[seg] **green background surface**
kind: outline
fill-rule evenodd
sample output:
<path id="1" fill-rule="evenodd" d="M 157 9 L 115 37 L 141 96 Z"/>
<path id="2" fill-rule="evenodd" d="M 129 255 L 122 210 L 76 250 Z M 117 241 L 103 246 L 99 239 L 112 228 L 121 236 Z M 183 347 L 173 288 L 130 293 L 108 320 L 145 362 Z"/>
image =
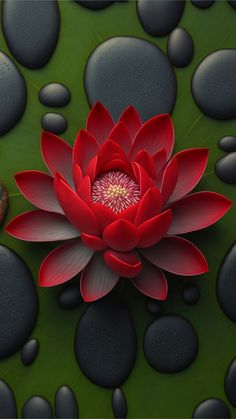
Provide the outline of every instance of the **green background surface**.
<path id="1" fill-rule="evenodd" d="M 216 300 L 215 285 L 217 272 L 222 259 L 229 247 L 235 241 L 235 207 L 215 226 L 191 236 L 192 240 L 202 249 L 209 261 L 209 274 L 190 280 L 198 283 L 201 293 L 200 301 L 193 307 L 188 307 L 181 300 L 180 291 L 187 279 L 180 277 L 169 276 L 170 291 L 168 300 L 162 304 L 164 313 L 177 313 L 183 315 L 195 326 L 199 339 L 199 353 L 193 364 L 183 372 L 175 374 L 161 374 L 152 369 L 145 360 L 142 348 L 144 331 L 152 318 L 145 306 L 145 298 L 125 282 L 119 290 L 131 310 L 138 337 L 138 354 L 135 367 L 123 387 L 128 403 L 128 416 L 139 418 L 188 418 L 199 402 L 210 397 L 218 397 L 227 400 L 224 391 L 224 378 L 227 367 L 236 354 L 236 326 L 222 312 Z M 86 116 L 89 110 L 83 85 L 84 67 L 89 54 L 102 41 L 116 35 L 130 35 L 148 39 L 166 52 L 167 37 L 155 38 L 145 33 L 137 19 L 135 2 L 119 3 L 101 11 L 90 11 L 71 1 L 60 1 L 61 29 L 57 47 L 50 61 L 42 70 L 30 70 L 19 65 L 26 80 L 28 92 L 27 108 L 23 117 L 16 127 L 0 139 L 0 175 L 9 190 L 10 206 L 6 221 L 32 206 L 18 193 L 13 177 L 14 173 L 22 170 L 33 169 L 45 170 L 40 153 L 40 121 L 42 114 L 49 110 L 38 102 L 38 92 L 40 87 L 49 82 L 56 81 L 64 83 L 70 88 L 72 95 L 71 103 L 60 111 L 68 118 L 69 128 L 63 136 L 71 145 L 79 128 L 84 127 Z M 76 362 L 73 349 L 75 327 L 84 305 L 80 309 L 69 312 L 60 309 L 56 301 L 58 289 L 39 289 L 40 311 L 38 321 L 32 335 L 40 340 L 40 350 L 37 360 L 29 367 L 22 366 L 19 352 L 0 363 L 0 376 L 11 386 L 16 396 L 19 416 L 25 400 L 32 395 L 43 395 L 53 403 L 55 391 L 64 383 L 72 388 L 78 399 L 82 418 L 99 418 L 112 417 L 111 400 L 111 391 L 94 385 L 82 374 Z M 191 76 L 198 63 L 211 52 L 220 48 L 236 48 L 236 12 L 225 1 L 219 1 L 207 10 L 197 9 L 188 1 L 180 25 L 190 32 L 194 41 L 195 53 L 191 65 L 184 69 L 176 69 L 178 84 L 177 100 L 173 115 L 176 132 L 175 150 L 191 147 L 205 146 L 210 148 L 210 158 L 206 172 L 198 188 L 224 193 L 236 203 L 236 187 L 224 184 L 214 175 L 214 163 L 222 153 L 217 146 L 218 139 L 225 135 L 236 134 L 236 121 L 223 122 L 210 119 L 203 115 L 193 101 L 190 88 Z M 36 280 L 39 266 L 43 258 L 53 246 L 20 242 L 8 236 L 2 229 L 0 233 L 0 241 L 18 252 L 30 267 Z M 2 32 L 0 38 L 0 49 L 9 54 Z M 231 407 L 232 417 L 236 418 L 236 409 Z"/>

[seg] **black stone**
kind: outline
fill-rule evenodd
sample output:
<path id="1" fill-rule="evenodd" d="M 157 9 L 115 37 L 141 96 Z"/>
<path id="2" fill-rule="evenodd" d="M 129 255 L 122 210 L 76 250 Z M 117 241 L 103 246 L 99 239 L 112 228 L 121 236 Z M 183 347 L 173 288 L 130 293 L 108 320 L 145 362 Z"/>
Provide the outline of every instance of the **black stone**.
<path id="1" fill-rule="evenodd" d="M 218 301 L 221 307 L 224 312 L 232 321 L 236 322 L 236 303 L 235 305 L 236 297 L 236 283 L 235 279 L 236 275 L 236 244 L 235 242 L 224 258 L 219 271 L 216 286 L 216 290 Z"/>
<path id="2" fill-rule="evenodd" d="M 226 404 L 221 400 L 213 398 L 212 398 L 202 402 L 195 410 L 193 414 L 192 418 L 197 419 L 226 419 L 231 417 L 229 410 Z"/>
<path id="3" fill-rule="evenodd" d="M 0 419 L 15 419 L 17 418 L 17 414 L 16 403 L 15 398 L 11 390 L 7 384 L 6 383 L 6 382 L 0 379 Z"/>
<path id="4" fill-rule="evenodd" d="M 218 177 L 223 181 L 227 183 L 233 184 L 236 183 L 236 152 L 233 152 L 226 155 L 218 160 L 215 165 L 215 172 Z"/>
<path id="5" fill-rule="evenodd" d="M 16 123 L 20 120 L 24 112 L 27 98 L 26 87 L 25 81 L 21 73 L 13 61 L 4 53 L 0 51 L 0 90 L 1 94 L 0 107 L 0 137 L 14 127 Z"/>
<path id="6" fill-rule="evenodd" d="M 175 28 L 171 33 L 168 40 L 167 51 L 168 49 L 168 56 L 173 65 L 177 67 L 184 67 L 188 65 L 191 61 L 193 57 L 194 49 L 193 43 L 192 39 L 190 35 L 185 29 L 181 28 Z"/>
<path id="7" fill-rule="evenodd" d="M 8 207 L 8 195 L 7 191 L 5 187 L 1 182 L 0 184 L 0 225 L 3 221 Z"/>
<path id="8" fill-rule="evenodd" d="M 231 152 L 236 151 L 236 137 L 232 136 L 225 136 L 219 140 L 218 145 L 220 149 L 226 152 Z"/>
<path id="9" fill-rule="evenodd" d="M 111 5 L 115 1 L 109 0 L 75 0 L 77 3 L 89 9 L 96 10 L 104 9 L 106 7 Z"/>
<path id="10" fill-rule="evenodd" d="M 112 396 L 112 407 L 114 415 L 114 417 L 118 419 L 122 419 L 127 417 L 127 402 L 125 396 L 123 392 L 120 388 L 117 388 L 113 391 Z"/>
<path id="11" fill-rule="evenodd" d="M 41 120 L 41 125 L 43 129 L 51 132 L 55 134 L 60 134 L 64 132 L 67 128 L 68 127 L 68 123 L 65 117 L 57 113 L 56 113 L 50 112 L 52 113 L 48 113 L 44 114 Z"/>
<path id="12" fill-rule="evenodd" d="M 21 348 L 28 339 L 36 322 L 38 313 L 38 299 L 36 289 L 33 278 L 28 268 L 24 262 L 15 252 L 0 244 L 0 306 L 1 310 L 0 333 L 0 359 L 10 356 Z"/>
<path id="13" fill-rule="evenodd" d="M 39 343 L 37 339 L 32 339 L 26 343 L 21 350 L 21 360 L 23 364 L 27 366 L 32 364 L 33 362 L 36 358 L 38 354 L 39 350 Z"/>
<path id="14" fill-rule="evenodd" d="M 222 49 L 214 52 L 207 56 L 198 66 L 192 78 L 192 94 L 195 101 L 201 110 L 208 116 L 217 119 L 223 119 L 221 120 L 236 118 L 236 74 L 235 70 L 236 66 L 236 49 Z"/>
<path id="15" fill-rule="evenodd" d="M 22 419 L 49 419 L 53 418 L 53 415 L 52 408 L 49 402 L 44 398 L 40 396 L 34 396 L 30 398 L 29 398 L 24 405 L 22 411 Z"/>
<path id="16" fill-rule="evenodd" d="M 197 286 L 197 285 L 189 283 L 190 284 L 187 284 L 183 287 L 181 295 L 184 302 L 189 305 L 193 305 L 197 303 L 200 297 L 200 294 L 199 289 Z"/>
<path id="17" fill-rule="evenodd" d="M 136 357 L 136 337 L 133 325 L 128 309 L 121 299 L 116 296 L 110 295 L 103 299 L 94 303 L 90 303 L 78 322 L 75 339 L 75 352 L 78 363 L 83 373 L 94 383 L 106 387 L 119 387 L 126 379 L 133 368 Z"/>
<path id="18" fill-rule="evenodd" d="M 137 11 L 139 19 L 145 31 L 154 36 L 163 36 L 169 34 L 178 24 L 182 16 L 184 9 L 185 1 L 179 0 L 178 1 L 174 0 L 138 0 L 137 5 Z"/>
<path id="19" fill-rule="evenodd" d="M 10 1 L 4 0 L 2 7 L 2 28 L 8 47 L 15 59 L 19 61 L 24 66 L 35 69 L 43 66 L 47 63 L 55 49 L 59 35 L 60 21 L 59 9 L 56 0 L 47 1 L 41 0 L 12 0 Z"/>
<path id="20" fill-rule="evenodd" d="M 234 10 L 235 8 L 236 10 L 236 0 L 228 0 L 228 2 Z"/>
<path id="21" fill-rule="evenodd" d="M 231 404 L 235 407 L 236 407 L 236 358 L 235 358 L 230 365 L 228 370 L 226 374 L 225 381 L 225 392 L 228 399 Z"/>
<path id="22" fill-rule="evenodd" d="M 149 312 L 153 315 L 158 316 L 161 314 L 161 305 L 159 301 L 152 299 L 148 299 L 147 302 L 147 308 Z"/>
<path id="23" fill-rule="evenodd" d="M 131 104 L 137 108 L 143 120 L 145 120 L 159 113 L 171 113 L 176 99 L 176 79 L 174 71 L 169 62 L 165 54 L 156 46 L 148 41 L 132 37 L 115 37 L 105 41 L 94 50 L 90 56 L 87 63 L 85 73 L 85 88 L 90 106 L 98 100 L 102 102 L 110 111 L 116 120 L 124 109 Z"/>
<path id="24" fill-rule="evenodd" d="M 181 371 L 190 365 L 194 360 L 197 354 L 198 348 L 198 342 L 196 333 L 192 326 L 188 321 L 181 317 L 176 315 L 169 315 L 167 316 L 163 316 L 153 321 L 147 328 L 144 337 L 144 352 L 147 360 L 153 368 L 160 372 L 167 373 L 175 373 Z"/>
<path id="25" fill-rule="evenodd" d="M 206 9 L 213 5 L 215 1 L 216 0 L 191 0 L 192 4 L 197 7 L 202 9 Z"/>
<path id="26" fill-rule="evenodd" d="M 49 83 L 41 88 L 39 92 L 39 101 L 46 106 L 57 107 L 61 107 L 67 105 L 70 101 L 71 97 L 70 92 L 66 86 L 62 84 L 58 83 Z"/>
<path id="27" fill-rule="evenodd" d="M 63 385 L 57 390 L 55 398 L 55 418 L 60 419 L 77 419 L 79 416 L 79 411 L 77 401 L 73 392 L 68 386 Z"/>
<path id="28" fill-rule="evenodd" d="M 57 300 L 60 307 L 66 310 L 74 309 L 78 307 L 83 301 L 80 291 L 79 286 L 73 285 L 66 285 L 65 287 L 60 290 Z"/>

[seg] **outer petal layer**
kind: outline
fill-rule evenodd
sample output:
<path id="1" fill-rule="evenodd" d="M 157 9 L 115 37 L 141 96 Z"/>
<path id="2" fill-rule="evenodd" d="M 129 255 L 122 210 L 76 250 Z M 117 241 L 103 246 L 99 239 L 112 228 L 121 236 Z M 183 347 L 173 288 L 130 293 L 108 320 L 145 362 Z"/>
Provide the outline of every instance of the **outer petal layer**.
<path id="1" fill-rule="evenodd" d="M 93 135 L 85 130 L 81 129 L 78 134 L 76 139 L 75 142 L 73 150 L 73 163 L 79 165 L 84 175 L 88 165 L 91 160 L 96 154 L 98 150 L 98 144 L 96 140 Z"/>
<path id="2" fill-rule="evenodd" d="M 143 265 L 141 273 L 137 277 L 132 279 L 132 281 L 136 288 L 144 294 L 152 298 L 160 300 L 165 300 L 167 297 L 168 285 L 164 273 L 159 269 L 153 265 L 148 262 L 143 262 L 142 266 Z"/>
<path id="3" fill-rule="evenodd" d="M 99 102 L 98 102 L 96 103 L 95 103 L 90 112 L 88 116 L 87 123 L 87 130 L 94 135 L 94 136 L 101 145 L 107 138 L 114 125 L 114 123 L 110 114 L 104 106 Z"/>
<path id="4" fill-rule="evenodd" d="M 104 259 L 109 268 L 113 270 L 115 272 L 120 276 L 125 276 L 123 277 L 131 278 L 136 276 L 140 273 L 141 269 L 141 262 L 136 253 L 132 252 L 119 252 L 111 250 L 106 250 L 104 253 Z"/>

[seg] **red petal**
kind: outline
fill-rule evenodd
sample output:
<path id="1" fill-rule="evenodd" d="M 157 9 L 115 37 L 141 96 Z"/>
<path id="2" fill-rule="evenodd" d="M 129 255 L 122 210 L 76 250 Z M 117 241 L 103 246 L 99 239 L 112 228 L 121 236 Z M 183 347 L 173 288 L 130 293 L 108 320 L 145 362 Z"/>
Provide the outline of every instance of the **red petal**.
<path id="1" fill-rule="evenodd" d="M 163 201 L 164 202 L 166 202 L 175 189 L 178 177 L 178 165 L 177 160 L 174 156 L 169 162 L 166 167 L 162 178 L 161 187 L 161 193 Z"/>
<path id="2" fill-rule="evenodd" d="M 88 166 L 87 167 L 86 173 L 90 178 L 92 183 L 97 175 L 98 169 L 98 156 L 95 156 L 90 162 Z"/>
<path id="3" fill-rule="evenodd" d="M 27 241 L 36 242 L 44 242 L 51 241 L 66 240 L 74 238 L 80 235 L 79 231 L 74 228 L 67 220 L 63 215 L 39 210 L 34 211 L 29 211 L 25 213 L 19 215 L 12 220 L 10 222 L 6 228 L 9 234 L 19 239 Z"/>
<path id="4" fill-rule="evenodd" d="M 138 230 L 141 238 L 138 244 L 138 247 L 143 248 L 151 246 L 159 241 L 160 241 L 163 236 L 168 230 L 171 224 L 172 219 L 172 215 L 170 210 L 168 210 L 146 221 L 142 224 L 138 226 Z"/>
<path id="5" fill-rule="evenodd" d="M 131 151 L 130 156 L 132 159 L 136 155 L 139 150 L 146 149 L 152 156 L 159 150 L 163 148 L 167 151 L 167 157 L 169 158 L 172 152 L 174 144 L 174 130 L 171 118 L 169 114 L 161 114 L 154 117 L 145 122 L 136 135 Z"/>
<path id="6" fill-rule="evenodd" d="M 98 166 L 100 171 L 100 168 L 103 169 L 104 165 L 108 163 L 113 159 L 119 159 L 125 161 L 123 162 L 128 162 L 128 160 L 125 154 L 120 145 L 116 143 L 109 139 L 110 140 L 105 141 L 100 148 L 98 152 Z"/>
<path id="7" fill-rule="evenodd" d="M 93 157 L 97 154 L 98 150 L 98 144 L 96 140 L 91 133 L 81 129 L 78 134 L 76 138 L 73 150 L 73 162 L 81 167 L 83 175 L 86 171 L 86 169 L 89 163 Z"/>
<path id="8" fill-rule="evenodd" d="M 108 138 L 109 134 L 112 129 L 114 125 L 113 119 L 108 111 L 101 103 L 97 102 L 98 103 L 95 103 L 90 112 L 88 116 L 87 123 L 86 127 L 89 132 L 92 133 L 99 143 L 101 144 Z"/>
<path id="9" fill-rule="evenodd" d="M 134 161 L 140 164 L 145 170 L 149 175 L 151 178 L 155 179 L 156 175 L 156 170 L 155 165 L 153 159 L 149 153 L 145 150 L 140 150 L 135 157 Z"/>
<path id="10" fill-rule="evenodd" d="M 130 175 L 131 176 L 133 176 L 133 170 L 131 164 L 120 159 L 116 159 L 112 158 L 112 160 L 105 164 L 101 170 L 100 168 L 100 174 L 110 171 L 117 170 L 124 172 Z"/>
<path id="11" fill-rule="evenodd" d="M 120 117 L 119 121 L 122 121 L 127 127 L 131 138 L 132 140 L 135 136 L 137 132 L 141 127 L 142 126 L 142 122 L 138 113 L 134 107 L 132 106 L 130 106 L 126 108 Z"/>
<path id="12" fill-rule="evenodd" d="M 78 165 L 74 164 L 76 165 L 73 165 L 73 178 L 76 190 L 77 192 L 77 189 L 79 186 L 81 182 L 83 177 L 82 178 L 82 173 L 81 169 Z"/>
<path id="13" fill-rule="evenodd" d="M 142 262 L 142 271 L 137 277 L 132 279 L 133 284 L 135 285 L 138 290 L 149 297 L 160 300 L 166 300 L 167 296 L 168 289 L 168 285 L 164 274 L 161 270 L 147 262 Z"/>
<path id="14" fill-rule="evenodd" d="M 162 148 L 153 155 L 153 160 L 155 167 L 156 175 L 157 175 L 161 172 L 165 165 L 167 161 L 167 155 L 166 150 Z"/>
<path id="15" fill-rule="evenodd" d="M 180 199 L 171 205 L 171 209 L 173 214 L 173 218 L 171 226 L 167 234 L 174 235 L 181 234 L 205 228 L 217 222 L 228 211 L 232 204 L 230 200 L 224 196 L 214 192 L 203 191 L 192 194 Z"/>
<path id="16" fill-rule="evenodd" d="M 136 247 L 136 246 L 139 241 L 139 236 L 137 228 L 130 222 L 124 219 L 120 219 L 105 227 L 103 234 L 103 238 L 107 245 L 116 250 L 121 251 L 128 251 Z"/>
<path id="17" fill-rule="evenodd" d="M 142 267 L 141 262 L 136 253 L 132 252 L 119 252 L 111 250 L 106 250 L 104 253 L 104 259 L 109 268 L 111 269 L 115 272 L 120 276 L 125 276 L 123 277 L 131 278 L 137 276 L 140 272 Z"/>
<path id="18" fill-rule="evenodd" d="M 61 284 L 69 280 L 79 273 L 87 265 L 91 258 L 94 252 L 90 249 L 85 246 L 81 241 L 77 239 L 69 242 L 60 246 L 52 251 L 44 260 L 40 268 L 38 281 L 40 286 L 49 287 Z"/>
<path id="19" fill-rule="evenodd" d="M 141 199 L 139 203 L 139 206 L 135 220 L 135 225 L 138 225 L 151 218 L 155 216 L 160 212 L 162 204 L 162 198 L 160 192 L 156 187 L 153 187 L 148 189 Z"/>
<path id="20" fill-rule="evenodd" d="M 33 171 L 29 170 L 24 172 L 17 173 L 15 176 L 15 180 L 18 187 L 21 192 L 26 198 L 26 199 L 39 208 L 43 210 L 60 213 L 63 214 L 63 210 L 59 204 L 55 194 L 53 178 L 49 175 L 45 173 L 38 171 Z"/>
<path id="21" fill-rule="evenodd" d="M 96 251 L 100 251 L 106 249 L 107 247 L 106 243 L 99 237 L 98 236 L 90 235 L 83 233 L 81 235 L 82 242 L 83 241 L 86 246 L 91 248 Z"/>
<path id="22" fill-rule="evenodd" d="M 41 150 L 44 161 L 50 172 L 54 175 L 57 171 L 64 177 L 71 186 L 73 186 L 72 173 L 72 149 L 70 146 L 57 136 L 49 132 L 43 131 L 41 138 Z"/>
<path id="23" fill-rule="evenodd" d="M 119 276 L 108 267 L 104 262 L 103 257 L 101 253 L 96 253 L 92 259 L 84 270 L 81 277 L 80 287 L 82 296 L 84 301 L 89 302 L 97 300 L 103 297 L 111 291 L 119 280 Z"/>
<path id="24" fill-rule="evenodd" d="M 137 204 L 132 205 L 119 213 L 119 218 L 123 218 L 133 223 L 138 209 L 139 207 L 139 203 L 135 203 Z"/>
<path id="25" fill-rule="evenodd" d="M 208 265 L 206 259 L 200 251 L 194 244 L 189 241 L 185 239 L 180 237 L 171 236 L 169 237 L 165 237 L 156 245 L 148 249 L 142 251 L 143 255 L 153 264 L 167 271 L 178 275 L 189 276 L 197 275 L 202 274 L 208 271 Z"/>
<path id="26" fill-rule="evenodd" d="M 150 177 L 142 166 L 138 163 L 134 162 L 132 165 L 134 173 L 135 176 L 138 184 L 139 184 L 140 188 L 140 196 L 142 197 L 147 190 L 151 187 L 154 186 L 154 181 Z"/>
<path id="27" fill-rule="evenodd" d="M 81 199 L 89 205 L 91 204 L 91 181 L 89 176 L 85 176 L 77 188 L 77 192 Z"/>
<path id="28" fill-rule="evenodd" d="M 93 203 L 91 207 L 94 213 L 96 214 L 96 218 L 97 218 L 102 229 L 103 230 L 108 224 L 112 223 L 117 220 L 117 216 L 116 213 L 106 206 L 102 204 L 97 203 Z"/>
<path id="29" fill-rule="evenodd" d="M 128 129 L 124 123 L 122 122 L 118 122 L 114 127 L 109 135 L 109 138 L 114 142 L 118 143 L 126 154 L 127 154 L 130 152 L 131 144 L 131 140 Z"/>
<path id="30" fill-rule="evenodd" d="M 93 212 L 87 204 L 80 198 L 57 173 L 55 176 L 55 188 L 56 194 L 61 205 L 67 217 L 73 225 L 81 231 L 90 234 L 99 234 L 100 228 L 97 220 Z"/>
<path id="31" fill-rule="evenodd" d="M 182 197 L 191 191 L 197 184 L 201 178 L 206 168 L 207 163 L 208 159 L 208 149 L 204 148 L 197 149 L 188 149 L 180 152 L 175 155 L 176 160 L 177 158 L 178 172 L 178 178 L 176 186 L 172 194 L 169 199 L 169 201 L 174 201 Z"/>

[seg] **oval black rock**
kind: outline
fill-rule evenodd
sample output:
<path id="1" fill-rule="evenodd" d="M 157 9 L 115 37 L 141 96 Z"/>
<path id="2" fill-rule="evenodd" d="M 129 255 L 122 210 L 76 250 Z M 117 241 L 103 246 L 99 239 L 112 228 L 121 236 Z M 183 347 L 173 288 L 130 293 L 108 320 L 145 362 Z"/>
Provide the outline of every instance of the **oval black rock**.
<path id="1" fill-rule="evenodd" d="M 98 100 L 102 102 L 109 110 L 116 120 L 124 109 L 131 104 L 137 108 L 143 120 L 145 120 L 159 113 L 171 113 L 176 99 L 176 76 L 166 56 L 160 49 L 150 42 L 140 39 L 132 37 L 114 37 L 102 43 L 93 51 L 88 60 L 85 71 L 85 88 L 90 106 Z"/>
<path id="2" fill-rule="evenodd" d="M 36 358 L 38 354 L 39 350 L 39 343 L 37 339 L 32 339 L 26 343 L 21 350 L 21 359 L 22 363 L 26 366 L 31 365 Z"/>
<path id="3" fill-rule="evenodd" d="M 226 137 L 222 137 L 218 142 L 218 145 L 220 149 L 226 152 L 231 152 L 236 151 L 236 137 L 232 136 L 224 136 Z"/>
<path id="4" fill-rule="evenodd" d="M 81 317 L 77 326 L 75 340 L 75 352 L 78 363 L 83 373 L 94 383 L 106 387 L 119 387 L 126 379 L 133 368 L 136 357 L 136 337 L 133 325 L 128 309 L 121 299 L 116 296 L 111 295 L 101 300 L 90 304 Z"/>
<path id="5" fill-rule="evenodd" d="M 83 301 L 80 291 L 79 287 L 76 285 L 66 285 L 65 287 L 61 289 L 58 295 L 57 300 L 60 307 L 66 310 L 74 309 L 78 307 Z"/>
<path id="6" fill-rule="evenodd" d="M 214 52 L 207 56 L 198 66 L 192 78 L 192 94 L 195 101 L 204 114 L 210 117 L 221 120 L 236 118 L 236 74 L 235 70 L 236 66 L 236 49 L 223 49 Z"/>
<path id="7" fill-rule="evenodd" d="M 227 406 L 222 400 L 214 398 L 212 398 L 204 401 L 194 410 L 192 418 L 197 419 L 227 419 L 231 417 L 230 412 Z"/>
<path id="8" fill-rule="evenodd" d="M 216 0 L 191 0 L 192 4 L 197 7 L 202 9 L 206 9 L 213 5 L 215 1 Z"/>
<path id="9" fill-rule="evenodd" d="M 0 51 L 0 89 L 1 93 L 0 108 L 0 136 L 4 135 L 8 131 L 15 126 L 15 125 L 21 118 L 24 112 L 26 104 L 27 98 L 26 86 L 25 81 L 21 73 L 13 61 L 4 53 Z"/>
<path id="10" fill-rule="evenodd" d="M 216 290 L 218 301 L 224 313 L 234 322 L 236 322 L 236 303 L 235 305 L 236 297 L 236 283 L 235 279 L 236 273 L 236 243 L 234 243 L 224 258 L 219 271 L 216 286 Z"/>
<path id="11" fill-rule="evenodd" d="M 125 396 L 123 392 L 120 388 L 117 388 L 113 391 L 112 396 L 112 407 L 114 415 L 115 418 L 120 419 L 125 419 L 127 416 L 127 402 Z"/>
<path id="12" fill-rule="evenodd" d="M 59 134 L 64 133 L 68 126 L 68 123 L 65 117 L 57 113 L 50 112 L 43 115 L 41 121 L 41 125 L 43 129 L 51 132 L 55 134 Z"/>
<path id="13" fill-rule="evenodd" d="M 62 107 L 67 105 L 70 101 L 71 97 L 69 89 L 64 85 L 63 84 L 54 82 L 55 83 L 50 83 L 42 87 L 39 92 L 39 98 L 40 102 L 46 106 L 53 107 Z"/>
<path id="14" fill-rule="evenodd" d="M 19 350 L 28 339 L 36 322 L 38 313 L 38 299 L 36 289 L 32 275 L 25 263 L 15 252 L 0 244 L 0 303 L 1 311 L 0 334 L 0 359 L 7 357 Z"/>
<path id="15" fill-rule="evenodd" d="M 161 314 L 161 306 L 159 301 L 152 299 L 148 299 L 147 302 L 147 308 L 149 312 L 153 315 L 158 316 Z"/>
<path id="16" fill-rule="evenodd" d="M 10 388 L 6 383 L 6 382 L 0 379 L 0 419 L 15 419 L 17 418 L 17 414 L 16 403 L 15 398 Z"/>
<path id="17" fill-rule="evenodd" d="M 137 5 L 137 11 L 139 19 L 145 31 L 154 36 L 163 36 L 169 34 L 178 24 L 182 16 L 184 9 L 185 1 L 179 0 L 178 1 L 172 0 L 138 0 Z"/>
<path id="18" fill-rule="evenodd" d="M 200 294 L 199 289 L 197 286 L 197 285 L 189 283 L 190 284 L 187 284 L 183 287 L 181 295 L 184 302 L 189 305 L 193 305 L 197 303 L 200 297 Z"/>
<path id="19" fill-rule="evenodd" d="M 51 405 L 50 404 L 44 397 L 40 396 L 34 396 L 30 398 L 29 398 L 24 405 L 22 411 L 22 419 L 49 419 L 53 418 L 53 414 Z"/>
<path id="20" fill-rule="evenodd" d="M 168 56 L 172 64 L 177 67 L 184 67 L 188 65 L 191 61 L 193 57 L 194 49 L 193 43 L 192 39 L 190 35 L 185 29 L 181 28 L 175 28 L 171 33 L 169 37 L 167 46 Z"/>
<path id="21" fill-rule="evenodd" d="M 33 1 L 35 0 L 12 0 L 10 1 L 4 0 L 2 7 L 2 28 L 8 47 L 15 59 L 25 66 L 34 69 L 42 67 L 47 63 L 55 49 L 59 35 L 60 23 L 60 18 L 58 5 L 56 0 L 47 1 L 41 0 Z"/>
<path id="22" fill-rule="evenodd" d="M 159 372 L 168 373 L 175 373 L 181 371 L 189 366 L 194 360 L 197 354 L 198 348 L 198 342 L 196 333 L 192 326 L 188 321 L 181 317 L 176 315 L 170 315 L 166 316 L 163 316 L 153 321 L 146 329 L 144 337 L 144 352 L 147 360 L 151 366 Z"/>
<path id="23" fill-rule="evenodd" d="M 77 3 L 89 9 L 95 10 L 99 10 L 103 9 L 108 6 L 109 6 L 115 2 L 112 0 L 75 0 Z"/>
<path id="24" fill-rule="evenodd" d="M 79 416 L 79 411 L 77 401 L 73 392 L 68 386 L 62 385 L 57 391 L 55 397 L 55 418 L 60 419 L 77 419 Z"/>
<path id="25" fill-rule="evenodd" d="M 226 374 L 225 381 L 225 392 L 228 399 L 231 404 L 235 407 L 236 407 L 236 357 L 231 363 Z"/>
<path id="26" fill-rule="evenodd" d="M 233 184 L 236 183 L 236 152 L 232 152 L 224 156 L 217 161 L 215 165 L 215 172 L 218 177 L 223 181 L 227 183 Z"/>

